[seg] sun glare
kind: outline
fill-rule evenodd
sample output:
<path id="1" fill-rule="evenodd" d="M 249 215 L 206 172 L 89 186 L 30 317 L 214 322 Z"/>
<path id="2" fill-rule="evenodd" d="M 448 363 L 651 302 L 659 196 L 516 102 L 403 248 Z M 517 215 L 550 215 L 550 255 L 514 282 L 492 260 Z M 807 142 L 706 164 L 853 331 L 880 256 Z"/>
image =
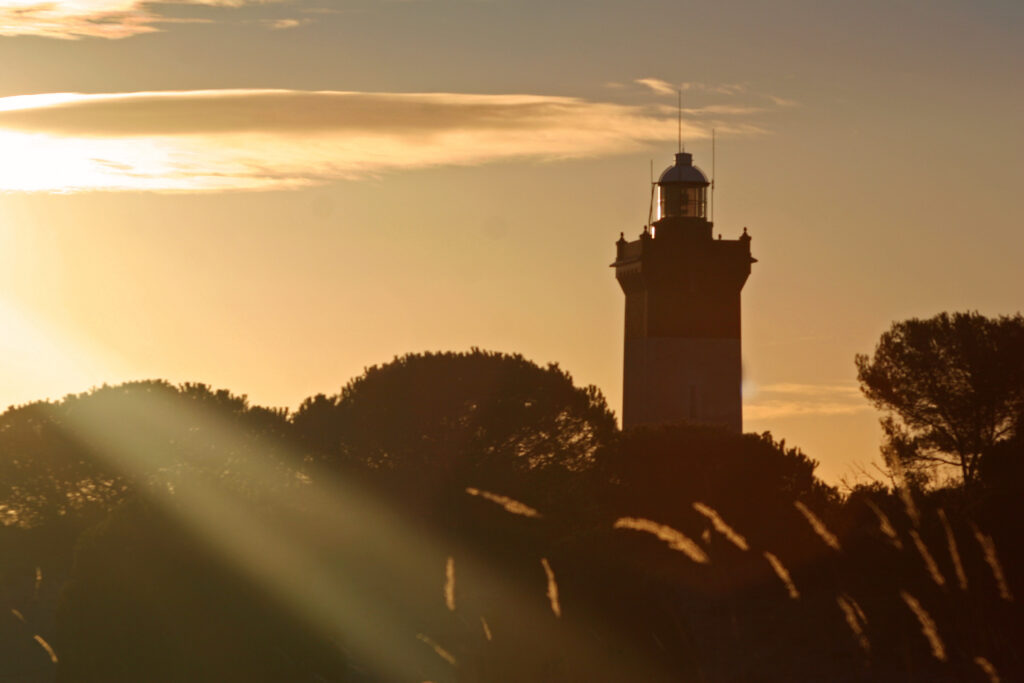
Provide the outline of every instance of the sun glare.
<path id="1" fill-rule="evenodd" d="M 88 387 L 114 375 L 117 364 L 108 352 L 94 348 L 87 340 L 74 338 L 72 334 L 37 318 L 0 299 L 0 354 L 4 359 L 6 396 L 22 396 L 40 399 L 40 393 L 57 395 Z"/>
<path id="2" fill-rule="evenodd" d="M 137 155 L 135 151 L 116 141 L 100 141 L 60 139 L 48 135 L 0 132 L 0 146 L 5 152 L 0 161 L 0 188 L 6 191 L 23 192 L 35 192 L 44 191 L 57 192 L 99 188 L 110 185 L 113 178 L 115 168 L 105 158 L 109 153 L 110 144 L 118 146 L 122 154 Z M 118 170 L 125 171 L 124 162 L 116 162 Z"/>

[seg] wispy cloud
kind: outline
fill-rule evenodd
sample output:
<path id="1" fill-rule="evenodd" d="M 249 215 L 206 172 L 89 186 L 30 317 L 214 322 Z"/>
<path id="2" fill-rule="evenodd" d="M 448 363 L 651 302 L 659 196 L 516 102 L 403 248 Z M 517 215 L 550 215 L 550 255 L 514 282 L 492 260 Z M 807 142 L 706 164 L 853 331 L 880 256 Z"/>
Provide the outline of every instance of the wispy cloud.
<path id="1" fill-rule="evenodd" d="M 867 406 L 858 406 L 845 403 L 833 402 L 822 402 L 772 401 L 745 406 L 744 411 L 744 417 L 750 419 L 765 419 L 820 415 L 851 415 L 869 410 Z"/>
<path id="2" fill-rule="evenodd" d="M 759 113 L 766 110 L 764 106 L 748 105 L 726 104 L 711 104 L 698 107 L 683 107 L 681 110 L 683 114 L 690 117 L 712 115 L 726 116 L 745 115 Z M 666 114 L 676 115 L 680 110 L 677 106 L 661 105 L 658 109 Z"/>
<path id="3" fill-rule="evenodd" d="M 658 94 L 672 95 L 677 93 L 680 87 L 663 80 L 655 78 L 642 78 L 634 80 L 635 82 L 648 88 Z"/>
<path id="4" fill-rule="evenodd" d="M 852 384 L 820 384 L 778 383 L 758 387 L 745 399 L 744 418 L 756 420 L 821 415 L 850 415 L 873 409 L 862 396 L 858 387 Z"/>
<path id="5" fill-rule="evenodd" d="M 193 20 L 174 19 L 160 15 L 157 8 L 160 4 L 183 4 L 232 7 L 270 2 L 275 0 L 164 0 L 160 3 L 143 0 L 67 0 L 53 1 L 25 0 L 0 0 L 0 36 L 34 36 L 63 39 L 78 39 L 84 37 L 119 39 L 160 30 L 159 24 Z"/>
<path id="6" fill-rule="evenodd" d="M 300 19 L 292 18 L 283 18 L 279 19 L 267 20 L 263 22 L 263 23 L 270 28 L 276 30 L 281 30 L 293 28 L 309 23 L 311 20 L 307 18 Z"/>
<path id="7" fill-rule="evenodd" d="M 723 105 L 712 105 L 696 110 L 684 109 L 684 113 L 696 111 L 703 113 L 720 113 L 729 114 L 741 109 L 743 114 L 754 110 L 760 111 L 766 107 L 777 108 L 797 107 L 799 103 L 791 99 L 753 90 L 745 83 L 707 83 L 694 81 L 674 83 L 658 78 L 648 77 L 636 79 L 632 82 L 639 85 L 658 95 L 677 95 L 677 93 L 689 93 L 684 99 L 684 103 L 693 94 L 737 97 L 742 96 L 759 104 L 747 106 Z M 608 83 L 609 87 L 624 87 L 619 83 Z"/>
<path id="8" fill-rule="evenodd" d="M 841 396 L 847 398 L 853 397 L 860 398 L 861 394 L 859 387 L 852 384 L 815 384 L 793 383 L 776 383 L 765 385 L 759 388 L 759 392 L 769 394 L 779 394 L 809 396 Z"/>
<path id="9" fill-rule="evenodd" d="M 743 84 L 711 84 L 700 82 L 686 82 L 674 83 L 658 78 L 646 77 L 633 80 L 635 83 L 643 86 L 658 94 L 665 95 L 674 95 L 681 91 L 701 91 L 724 95 L 737 95 L 747 91 L 747 86 Z"/>
<path id="10" fill-rule="evenodd" d="M 371 177 L 387 171 L 445 165 L 473 165 L 508 159 L 551 160 L 603 156 L 641 150 L 653 142 L 676 139 L 676 122 L 656 105 L 629 105 L 553 96 L 262 90 L 222 90 L 83 95 L 66 93 L 0 98 L 0 191 L 150 190 L 155 191 L 192 191 L 297 187 L 339 179 Z M 708 129 L 698 116 L 684 123 L 684 135 L 690 140 L 707 137 Z M 739 120 L 725 133 L 752 134 L 760 130 Z"/>
<path id="11" fill-rule="evenodd" d="M 712 84 L 701 82 L 691 82 L 682 82 L 679 87 L 685 91 L 702 91 L 725 95 L 738 95 L 748 91 L 748 85 L 741 83 L 726 83 Z"/>
<path id="12" fill-rule="evenodd" d="M 771 102 L 777 106 L 782 107 L 792 107 L 800 105 L 797 101 L 791 99 L 770 95 L 765 95 Z"/>

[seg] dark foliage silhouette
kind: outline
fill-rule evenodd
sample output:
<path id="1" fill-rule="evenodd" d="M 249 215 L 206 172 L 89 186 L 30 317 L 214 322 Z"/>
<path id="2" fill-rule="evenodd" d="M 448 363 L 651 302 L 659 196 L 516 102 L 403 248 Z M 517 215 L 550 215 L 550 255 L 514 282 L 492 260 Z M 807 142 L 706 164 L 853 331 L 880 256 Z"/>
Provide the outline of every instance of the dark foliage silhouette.
<path id="1" fill-rule="evenodd" d="M 562 370 L 538 367 L 518 357 L 475 352 L 410 356 L 368 371 L 335 397 L 314 396 L 294 415 L 250 405 L 244 397 L 202 386 L 143 381 L 9 410 L 0 417 L 1 500 L 16 523 L 0 529 L 4 606 L 22 615 L 0 634 L 0 661 L 29 661 L 17 674 L 42 681 L 53 664 L 32 636 L 41 635 L 59 654 L 59 681 L 566 681 L 986 681 L 987 665 L 1004 680 L 1020 679 L 1024 666 L 1016 645 L 1023 630 L 1017 599 L 1022 589 L 1021 432 L 1012 432 L 983 451 L 972 489 L 861 485 L 844 496 L 815 477 L 815 461 L 772 437 L 690 425 L 618 431 L 597 390 L 576 388 Z"/>
<path id="2" fill-rule="evenodd" d="M 1024 400 L 1024 316 L 987 318 L 977 313 L 942 313 L 928 320 L 914 319 L 895 323 L 880 339 L 872 357 L 857 355 L 858 378 L 866 396 L 888 414 L 882 421 L 889 447 L 887 456 L 907 466 L 934 470 L 952 465 L 967 486 L 977 478 L 979 461 L 985 452 L 1023 427 L 1020 422 Z"/>
<path id="3" fill-rule="evenodd" d="M 466 487 L 488 488 L 498 486 L 509 495 L 518 495 L 528 486 L 537 504 L 569 504 L 614 440 L 617 432 L 614 416 L 596 387 L 575 387 L 569 375 L 556 366 L 539 367 L 520 356 L 475 350 L 465 353 L 409 354 L 382 366 L 374 366 L 347 384 L 335 397 L 319 395 L 306 400 L 292 418 L 296 438 L 315 464 L 361 477 L 372 474 L 372 484 L 390 486 L 389 496 L 407 506 L 419 506 L 420 513 L 459 516 L 463 510 L 447 507 L 444 501 L 460 500 Z"/>
<path id="4" fill-rule="evenodd" d="M 345 668 L 340 650 L 261 588 L 240 576 L 238 571 L 199 538 L 183 529 L 172 517 L 142 501 L 130 501 L 116 509 L 109 519 L 83 535 L 78 544 L 72 581 L 65 587 L 58 613 L 57 642 L 62 645 L 58 681 L 114 683 L 207 681 L 211 683 L 340 680 Z"/>
<path id="5" fill-rule="evenodd" d="M 616 430 L 614 418 L 596 387 L 575 388 L 569 375 L 553 364 L 543 369 L 519 356 L 474 350 L 468 353 L 409 354 L 382 366 L 373 366 L 331 398 L 319 395 L 305 401 L 292 420 L 301 439 L 318 450 L 323 458 L 340 462 L 357 462 L 371 468 L 422 467 L 452 471 L 495 463 L 522 471 L 554 466 L 576 471 L 591 467 L 600 448 L 609 442 Z"/>

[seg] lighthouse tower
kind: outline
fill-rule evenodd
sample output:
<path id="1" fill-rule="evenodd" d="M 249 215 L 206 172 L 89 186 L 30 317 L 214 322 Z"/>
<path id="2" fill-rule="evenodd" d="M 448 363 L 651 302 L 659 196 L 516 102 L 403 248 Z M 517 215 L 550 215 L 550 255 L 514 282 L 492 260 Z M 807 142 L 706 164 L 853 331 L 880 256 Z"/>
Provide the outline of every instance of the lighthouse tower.
<path id="1" fill-rule="evenodd" d="M 625 335 L 623 427 L 651 424 L 688 422 L 723 426 L 734 432 L 742 432 L 741 382 L 742 378 L 740 293 L 751 270 L 750 238 L 745 229 L 739 239 L 715 239 L 707 215 L 708 179 L 692 162 L 691 153 L 679 152 L 673 165 L 663 172 L 654 187 L 655 219 L 633 242 L 621 237 L 616 244 L 615 275 L 625 295 Z"/>

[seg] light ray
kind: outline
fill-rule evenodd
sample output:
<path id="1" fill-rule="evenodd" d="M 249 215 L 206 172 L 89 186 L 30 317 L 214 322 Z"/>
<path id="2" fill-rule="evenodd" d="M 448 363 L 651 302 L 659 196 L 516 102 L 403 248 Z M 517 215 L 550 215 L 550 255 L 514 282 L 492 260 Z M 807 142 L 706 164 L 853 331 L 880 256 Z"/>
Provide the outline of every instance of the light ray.
<path id="1" fill-rule="evenodd" d="M 7 391 L 16 395 L 25 391 L 21 387 L 34 387 L 37 396 L 40 389 L 58 394 L 65 393 L 72 387 L 78 388 L 98 384 L 103 378 L 122 373 L 124 363 L 108 350 L 102 349 L 88 339 L 75 335 L 63 327 L 37 316 L 30 315 L 20 307 L 0 299 L 0 355 L 4 360 L 2 381 Z"/>
<path id="2" fill-rule="evenodd" d="M 318 471 L 312 484 L 299 481 L 282 488 L 280 462 L 301 462 L 301 457 L 279 445 L 272 450 L 253 451 L 253 444 L 237 427 L 195 405 L 176 401 L 173 391 L 138 392 L 112 413 L 107 405 L 83 401 L 70 414 L 69 434 L 135 480 L 144 480 L 153 472 L 174 472 L 183 460 L 217 472 L 230 472 L 248 482 L 243 488 L 261 490 L 260 505 L 255 509 L 244 493 L 225 486 L 221 477 L 199 477 L 149 489 L 152 499 L 243 575 L 263 587 L 331 641 L 344 643 L 361 661 L 389 680 L 417 680 L 417 672 L 428 669 L 435 654 L 412 645 L 414 635 L 422 632 L 416 615 L 430 613 L 436 603 L 435 575 L 409 559 L 438 556 L 438 542 L 350 481 Z M 543 621 L 528 595 L 485 563 L 459 560 L 463 571 L 496 586 L 493 605 L 509 611 L 526 612 L 530 623 Z M 375 540 L 355 558 L 325 563 L 321 548 L 308 540 L 316 535 L 344 539 L 355 535 Z M 388 567 L 389 585 L 367 589 L 361 575 L 378 575 L 381 567 Z M 583 651 L 585 639 L 563 631 L 564 647 Z M 643 671 L 646 665 L 632 657 L 614 663 L 624 671 Z M 175 442 L 175 435 L 184 432 L 199 435 L 195 442 Z M 221 445 L 214 451 L 202 445 L 208 442 Z M 404 597 L 401 606 L 393 599 L 397 593 Z M 472 559 L 463 548 L 460 555 Z"/>

